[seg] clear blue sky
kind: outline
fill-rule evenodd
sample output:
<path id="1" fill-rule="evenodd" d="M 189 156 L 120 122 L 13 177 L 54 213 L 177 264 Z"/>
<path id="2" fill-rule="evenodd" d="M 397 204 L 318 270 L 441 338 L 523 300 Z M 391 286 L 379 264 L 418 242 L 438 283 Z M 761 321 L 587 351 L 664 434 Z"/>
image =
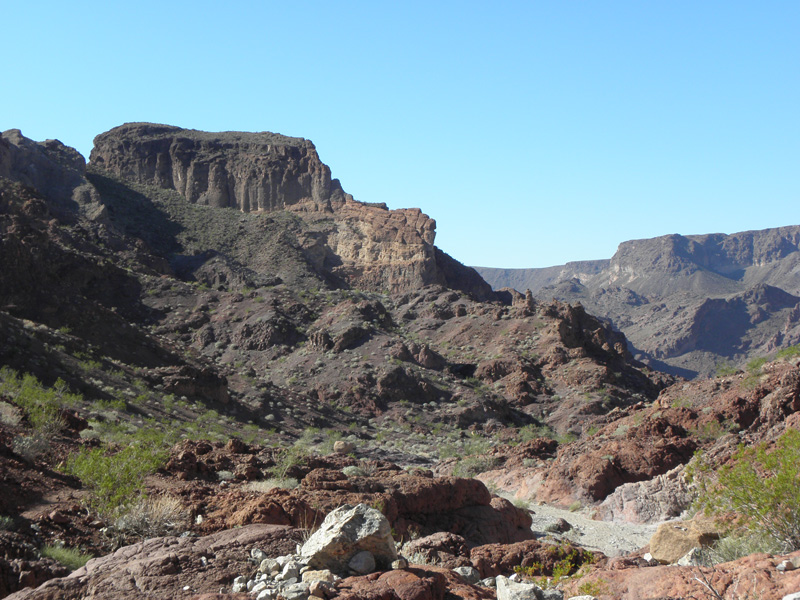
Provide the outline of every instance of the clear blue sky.
<path id="1" fill-rule="evenodd" d="M 361 201 L 385 202 L 392 208 L 419 207 L 438 221 L 437 245 L 468 265 L 515 267 L 548 266 L 574 260 L 610 257 L 623 240 L 664 234 L 725 233 L 800 223 L 800 1 L 526 2 L 297 2 L 239 1 L 37 2 L 2 2 L 4 55 L 0 99 L 0 129 L 18 128 L 34 140 L 57 138 L 88 156 L 94 136 L 126 121 L 151 121 L 204 130 L 272 131 L 311 139 L 344 188 Z"/>

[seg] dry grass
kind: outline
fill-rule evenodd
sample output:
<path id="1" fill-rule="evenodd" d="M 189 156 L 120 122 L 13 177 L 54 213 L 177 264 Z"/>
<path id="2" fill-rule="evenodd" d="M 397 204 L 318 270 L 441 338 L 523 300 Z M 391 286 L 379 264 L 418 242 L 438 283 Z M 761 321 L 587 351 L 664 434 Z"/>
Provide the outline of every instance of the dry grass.
<path id="1" fill-rule="evenodd" d="M 145 498 L 139 501 L 117 521 L 116 525 L 118 529 L 144 538 L 148 538 L 179 534 L 189 529 L 191 522 L 190 512 L 179 499 L 167 495 L 153 498 Z"/>
<path id="2" fill-rule="evenodd" d="M 264 493 L 276 488 L 281 489 L 295 489 L 299 484 L 298 480 L 294 478 L 270 478 L 265 480 L 249 482 L 243 486 L 244 490 Z"/>

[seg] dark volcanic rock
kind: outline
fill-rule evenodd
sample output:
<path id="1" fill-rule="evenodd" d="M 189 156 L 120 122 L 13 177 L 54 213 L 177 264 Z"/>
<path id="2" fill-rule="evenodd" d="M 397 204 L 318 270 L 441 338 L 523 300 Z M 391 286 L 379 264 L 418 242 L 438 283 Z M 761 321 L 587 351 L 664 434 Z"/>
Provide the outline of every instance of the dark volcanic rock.
<path id="1" fill-rule="evenodd" d="M 187 598 L 195 594 L 219 592 L 220 588 L 229 588 L 233 580 L 246 567 L 251 547 L 258 547 L 272 557 L 294 552 L 296 543 L 287 527 L 267 525 L 249 525 L 238 529 L 224 531 L 200 538 L 156 538 L 121 548 L 112 554 L 91 560 L 83 567 L 66 577 L 51 580 L 36 589 L 25 589 L 8 596 L 13 600 L 50 600 L 92 597 L 101 600 L 165 598 Z"/>

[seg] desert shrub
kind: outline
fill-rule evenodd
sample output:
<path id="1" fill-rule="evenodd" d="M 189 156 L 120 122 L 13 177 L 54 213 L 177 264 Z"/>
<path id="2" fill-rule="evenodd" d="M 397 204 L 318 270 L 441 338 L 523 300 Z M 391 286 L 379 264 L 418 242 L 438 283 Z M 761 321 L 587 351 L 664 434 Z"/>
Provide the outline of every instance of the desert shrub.
<path id="1" fill-rule="evenodd" d="M 85 565 L 93 556 L 78 549 L 59 546 L 52 546 L 48 545 L 43 547 L 40 552 L 42 556 L 53 559 L 65 566 L 73 571 Z"/>
<path id="2" fill-rule="evenodd" d="M 13 451 L 27 462 L 32 463 L 38 458 L 44 454 L 50 449 L 51 445 L 49 436 L 37 433 L 29 436 L 23 436 L 15 438 L 12 445 Z"/>
<path id="3" fill-rule="evenodd" d="M 281 489 L 294 489 L 299 485 L 299 481 L 294 478 L 285 478 L 281 479 L 277 478 L 270 478 L 265 480 L 249 482 L 243 486 L 244 490 L 264 493 L 276 488 Z"/>
<path id="4" fill-rule="evenodd" d="M 118 529 L 146 539 L 168 535 L 176 535 L 188 530 L 191 524 L 191 515 L 189 510 L 179 499 L 168 496 L 161 496 L 153 498 L 142 498 L 130 507 L 124 515 L 118 519 L 115 524 Z"/>
<path id="5" fill-rule="evenodd" d="M 789 429 L 777 440 L 774 450 L 768 452 L 766 443 L 755 447 L 740 446 L 729 464 L 719 468 L 716 472 L 700 458 L 690 471 L 698 487 L 697 507 L 713 515 L 728 517 L 734 536 L 740 531 L 755 532 L 770 537 L 787 552 L 800 549 L 800 461 L 796 460 L 800 452 L 800 431 Z"/>
<path id="6" fill-rule="evenodd" d="M 780 350 L 777 352 L 775 358 L 778 359 L 783 359 L 792 357 L 800 355 L 800 345 L 795 345 Z"/>
<path id="7" fill-rule="evenodd" d="M 349 477 L 362 477 L 366 476 L 366 472 L 361 467 L 353 465 L 349 465 L 342 468 L 342 473 Z"/>
<path id="8" fill-rule="evenodd" d="M 469 478 L 473 477 L 483 472 L 491 470 L 497 464 L 498 460 L 496 457 L 480 456 L 467 456 L 456 464 L 452 473 L 454 477 Z"/>
<path id="9" fill-rule="evenodd" d="M 69 393 L 66 383 L 59 378 L 52 387 L 47 387 L 41 384 L 35 376 L 28 374 L 21 375 L 9 367 L 3 367 L 0 371 L 0 394 L 12 399 L 22 410 L 27 417 L 29 423 L 37 436 L 49 438 L 63 430 L 64 423 L 61 413 L 62 409 L 77 404 L 81 399 L 81 395 Z"/>
<path id="10" fill-rule="evenodd" d="M 720 539 L 711 547 L 703 551 L 705 559 L 712 564 L 724 563 L 757 553 L 779 554 L 784 548 L 773 536 L 761 534 L 744 534 L 727 536 Z"/>
<path id="11" fill-rule="evenodd" d="M 216 477 L 218 481 L 229 481 L 233 479 L 235 475 L 234 472 L 227 470 L 222 470 L 217 472 L 216 473 Z"/>
<path id="12" fill-rule="evenodd" d="M 715 373 L 717 377 L 726 377 L 734 375 L 738 373 L 738 369 L 733 365 L 726 361 L 725 361 L 716 365 L 716 371 Z"/>
<path id="13" fill-rule="evenodd" d="M 14 525 L 14 520 L 12 517 L 4 515 L 0 515 L 0 531 L 13 529 Z"/>
<path id="14" fill-rule="evenodd" d="M 286 479 L 290 471 L 295 468 L 303 465 L 307 462 L 309 455 L 308 449 L 303 446 L 297 445 L 282 449 L 278 455 L 272 458 L 275 462 L 274 466 L 270 468 L 270 472 L 276 479 Z"/>
<path id="15" fill-rule="evenodd" d="M 105 448 L 83 449 L 68 458 L 64 467 L 65 471 L 77 477 L 90 492 L 89 506 L 104 517 L 118 516 L 124 507 L 138 501 L 143 495 L 143 478 L 154 472 L 164 464 L 167 456 L 166 452 L 148 445 L 134 443 L 111 455 Z"/>
<path id="16" fill-rule="evenodd" d="M 0 422 L 13 427 L 18 426 L 21 422 L 21 415 L 19 409 L 6 402 L 0 401 Z"/>

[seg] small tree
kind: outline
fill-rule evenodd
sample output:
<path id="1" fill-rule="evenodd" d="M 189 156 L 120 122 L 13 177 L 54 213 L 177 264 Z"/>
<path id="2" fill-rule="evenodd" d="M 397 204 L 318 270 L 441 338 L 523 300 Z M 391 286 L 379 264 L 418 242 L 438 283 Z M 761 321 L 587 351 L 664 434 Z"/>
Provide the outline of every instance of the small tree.
<path id="1" fill-rule="evenodd" d="M 698 507 L 713 515 L 732 517 L 734 527 L 738 526 L 752 532 L 762 531 L 782 545 L 787 552 L 800 549 L 800 431 L 789 429 L 779 437 L 772 452 L 767 452 L 767 444 L 751 447 L 740 446 L 730 464 L 722 467 L 714 474 L 710 466 L 702 464 L 694 470 L 695 480 L 699 487 Z"/>

